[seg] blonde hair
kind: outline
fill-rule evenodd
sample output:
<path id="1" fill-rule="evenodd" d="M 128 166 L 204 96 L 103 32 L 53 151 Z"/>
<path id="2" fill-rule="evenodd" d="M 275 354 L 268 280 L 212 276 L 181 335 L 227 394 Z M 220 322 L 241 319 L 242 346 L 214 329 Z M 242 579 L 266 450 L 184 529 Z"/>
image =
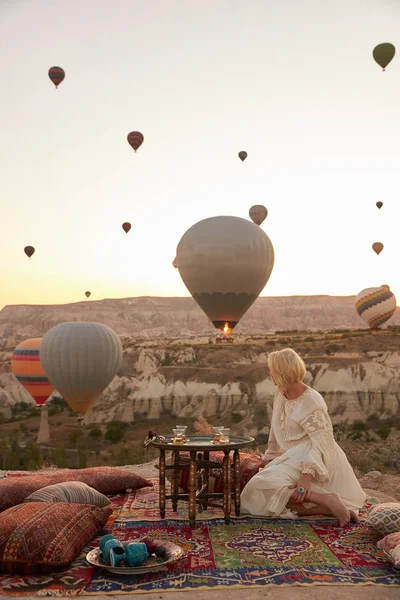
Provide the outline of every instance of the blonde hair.
<path id="1" fill-rule="evenodd" d="M 303 380 L 307 372 L 305 364 L 302 358 L 293 350 L 288 348 L 272 352 L 268 355 L 268 367 L 276 385 L 281 392 L 284 392 L 290 385 Z"/>

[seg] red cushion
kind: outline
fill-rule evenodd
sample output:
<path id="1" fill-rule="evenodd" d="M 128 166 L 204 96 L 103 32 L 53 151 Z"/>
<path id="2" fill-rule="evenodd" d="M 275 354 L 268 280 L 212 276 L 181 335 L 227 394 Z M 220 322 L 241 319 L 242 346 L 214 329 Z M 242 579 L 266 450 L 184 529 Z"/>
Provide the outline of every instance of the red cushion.
<path id="1" fill-rule="evenodd" d="M 240 453 L 240 488 L 243 489 L 247 483 L 259 470 L 262 465 L 262 460 L 257 456 L 252 454 Z M 209 486 L 210 492 L 223 493 L 223 477 L 221 468 L 209 469 Z M 179 471 L 179 486 L 183 491 L 188 491 L 188 487 L 189 471 Z M 210 452 L 210 460 L 218 463 L 222 465 L 225 454 L 221 451 Z M 184 452 L 180 454 L 180 462 L 187 465 L 190 461 L 190 452 Z M 167 470 L 167 478 L 172 481 L 172 470 Z M 231 489 L 234 490 L 233 475 L 231 481 Z M 233 463 L 233 454 L 230 454 L 230 462 Z M 197 452 L 198 456 L 202 452 Z"/>
<path id="2" fill-rule="evenodd" d="M 25 574 L 44 573 L 52 572 L 57 567 L 62 567 L 69 564 L 78 557 L 83 547 L 101 532 L 112 512 L 112 508 L 78 504 L 63 503 L 29 502 L 11 508 L 3 512 L 0 516 L 0 572 Z"/>
<path id="3" fill-rule="evenodd" d="M 37 490 L 47 486 L 68 481 L 79 481 L 85 483 L 96 490 L 104 494 L 110 494 L 115 493 L 129 489 L 138 489 L 153 485 L 150 481 L 130 470 L 113 467 L 94 467 L 85 469 L 60 471 L 51 473 L 40 473 L 24 477 L 16 477 L 0 479 L 0 511 L 13 506 L 20 504 L 32 493 Z"/>

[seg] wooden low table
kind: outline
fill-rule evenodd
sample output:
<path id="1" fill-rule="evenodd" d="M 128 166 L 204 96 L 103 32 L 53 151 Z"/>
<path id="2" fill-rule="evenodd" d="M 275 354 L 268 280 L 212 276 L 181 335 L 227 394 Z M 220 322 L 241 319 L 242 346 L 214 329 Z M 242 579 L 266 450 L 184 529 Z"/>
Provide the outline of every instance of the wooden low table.
<path id="1" fill-rule="evenodd" d="M 231 503 L 233 498 L 236 516 L 240 516 L 240 460 L 239 449 L 252 445 L 254 438 L 242 436 L 230 436 L 229 444 L 213 443 L 214 435 L 189 434 L 187 443 L 177 445 L 172 443 L 173 436 L 165 436 L 166 443 L 152 441 L 153 446 L 159 449 L 159 475 L 160 489 L 159 494 L 160 516 L 164 520 L 166 500 L 171 498 L 173 510 L 177 510 L 178 500 L 185 500 L 189 502 L 189 517 L 190 525 L 194 527 L 196 515 L 196 505 L 199 504 L 200 510 L 206 509 L 208 505 L 223 508 L 225 522 L 230 523 Z M 209 493 L 209 468 L 216 469 L 222 469 L 223 479 L 223 492 Z M 179 493 L 179 470 L 189 470 L 188 493 Z M 210 452 L 224 451 L 223 465 L 210 459 Z M 166 495 L 166 470 L 172 470 L 171 494 Z M 190 452 L 190 462 L 180 463 L 180 456 L 181 452 Z M 233 450 L 233 475 L 234 491 L 231 493 L 231 473 L 230 454 Z M 172 465 L 166 465 L 166 451 L 172 451 Z M 210 501 L 214 498 L 222 498 L 222 504 Z M 199 457 L 197 452 L 202 452 Z"/>

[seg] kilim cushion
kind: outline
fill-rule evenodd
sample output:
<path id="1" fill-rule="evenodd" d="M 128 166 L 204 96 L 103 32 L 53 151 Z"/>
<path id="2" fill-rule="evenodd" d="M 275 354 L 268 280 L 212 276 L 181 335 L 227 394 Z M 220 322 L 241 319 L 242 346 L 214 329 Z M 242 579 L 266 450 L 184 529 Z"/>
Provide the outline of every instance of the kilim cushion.
<path id="1" fill-rule="evenodd" d="M 384 551 L 385 555 L 393 562 L 395 566 L 400 568 L 400 531 L 389 534 L 377 543 L 378 548 Z"/>
<path id="2" fill-rule="evenodd" d="M 72 562 L 80 553 L 83 547 L 101 532 L 112 512 L 112 508 L 106 507 L 101 508 L 88 505 L 61 503 L 29 502 L 10 508 L 0 515 L 0 572 L 9 573 L 31 574 L 52 572 L 57 567 L 65 566 Z"/>
<path id="3" fill-rule="evenodd" d="M 252 454 L 240 453 L 240 486 L 242 490 L 250 479 L 257 473 L 262 465 L 262 460 L 257 456 Z M 209 492 L 223 493 L 223 484 L 222 469 L 217 467 L 209 470 Z M 187 491 L 188 487 L 189 472 L 180 470 L 179 473 L 179 486 L 182 490 Z M 210 452 L 210 460 L 218 463 L 222 466 L 224 455 L 222 451 Z M 189 464 L 190 460 L 190 456 L 189 452 L 180 453 L 180 464 Z M 171 481 L 172 479 L 172 470 L 167 470 L 165 476 Z M 172 464 L 172 455 L 167 461 L 168 464 Z M 233 462 L 233 456 L 231 453 L 230 458 L 231 465 Z M 232 479 L 232 492 L 233 490 L 233 477 Z"/>
<path id="4" fill-rule="evenodd" d="M 396 502 L 385 503 L 379 504 L 373 508 L 366 519 L 365 523 L 370 526 L 383 536 L 392 533 L 400 531 L 400 503 Z"/>
<path id="5" fill-rule="evenodd" d="M 121 469 L 114 467 L 94 467 L 85 469 L 69 470 L 50 473 L 42 473 L 24 477 L 16 477 L 0 479 L 0 511 L 15 505 L 21 504 L 25 498 L 35 491 L 47 486 L 68 481 L 80 481 L 88 485 L 98 491 L 104 494 L 111 494 L 130 489 L 138 489 L 152 485 L 152 483 L 143 477 L 127 469 Z"/>
<path id="6" fill-rule="evenodd" d="M 66 502 L 84 504 L 89 504 L 101 507 L 109 505 L 111 502 L 106 496 L 82 482 L 76 481 L 72 481 L 52 485 L 42 488 L 34 492 L 25 498 L 24 502 L 32 501 L 41 502 Z"/>

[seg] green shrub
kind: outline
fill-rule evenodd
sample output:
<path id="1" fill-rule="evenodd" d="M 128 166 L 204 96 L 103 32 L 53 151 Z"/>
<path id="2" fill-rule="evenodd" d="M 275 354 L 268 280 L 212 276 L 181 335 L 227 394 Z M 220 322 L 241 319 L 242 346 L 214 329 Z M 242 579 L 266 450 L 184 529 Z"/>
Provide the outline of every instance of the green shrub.
<path id="1" fill-rule="evenodd" d="M 94 428 L 89 431 L 89 436 L 95 439 L 99 439 L 102 435 L 102 431 L 97 427 Z"/>
<path id="2" fill-rule="evenodd" d="M 66 454 L 64 446 L 61 446 L 61 445 L 56 447 L 53 451 L 52 456 L 52 462 L 59 468 L 66 468 L 68 465 Z"/>
<path id="3" fill-rule="evenodd" d="M 36 470 L 40 469 L 43 465 L 43 456 L 39 445 L 35 443 L 36 444 L 28 444 L 26 447 L 24 460 L 27 470 Z"/>
<path id="4" fill-rule="evenodd" d="M 107 424 L 107 429 L 105 435 L 105 439 L 113 443 L 117 443 L 123 439 L 124 433 L 129 424 L 119 421 L 113 421 Z"/>
<path id="5" fill-rule="evenodd" d="M 82 430 L 78 429 L 73 429 L 69 434 L 69 439 L 71 443 L 75 444 L 83 437 L 83 433 Z"/>
<path id="6" fill-rule="evenodd" d="M 353 423 L 352 427 L 353 431 L 358 432 L 365 431 L 367 427 L 366 426 L 365 422 L 361 421 L 357 421 Z"/>
<path id="7" fill-rule="evenodd" d="M 242 421 L 243 417 L 240 413 L 234 412 L 233 412 L 231 417 L 232 421 L 232 423 L 238 423 Z"/>
<path id="8" fill-rule="evenodd" d="M 391 430 L 391 426 L 387 424 L 386 424 L 381 427 L 381 428 L 377 430 L 377 434 L 384 440 L 389 436 Z"/>

